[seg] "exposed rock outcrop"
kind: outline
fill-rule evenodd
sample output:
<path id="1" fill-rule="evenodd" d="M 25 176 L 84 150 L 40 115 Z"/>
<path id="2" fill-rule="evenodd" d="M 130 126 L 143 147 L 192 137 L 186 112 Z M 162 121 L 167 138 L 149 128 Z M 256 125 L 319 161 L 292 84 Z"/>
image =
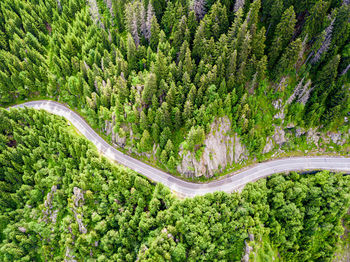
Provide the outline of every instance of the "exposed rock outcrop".
<path id="1" fill-rule="evenodd" d="M 245 251 L 244 249 L 245 253 L 244 256 L 243 256 L 241 261 L 244 262 L 249 262 L 249 256 L 251 252 L 253 249 L 253 247 L 249 246 L 250 245 L 246 242 L 248 241 L 245 241 Z"/>
<path id="2" fill-rule="evenodd" d="M 262 153 L 264 154 L 270 152 L 274 147 L 273 141 L 272 139 L 268 137 L 266 141 L 266 143 Z"/>
<path id="3" fill-rule="evenodd" d="M 320 137 L 320 133 L 316 131 L 316 129 L 311 128 L 307 131 L 306 135 L 308 143 L 315 143 L 313 144 L 317 145 Z"/>
<path id="4" fill-rule="evenodd" d="M 284 129 L 280 126 L 276 126 L 275 128 L 275 132 L 273 136 L 272 137 L 272 138 L 276 144 L 281 145 L 287 141 L 285 137 L 285 133 Z"/>
<path id="5" fill-rule="evenodd" d="M 286 135 L 287 133 L 293 137 L 298 138 L 304 135 L 308 144 L 313 145 L 320 149 L 327 145 L 331 144 L 335 144 L 339 146 L 342 146 L 346 144 L 350 137 L 350 133 L 334 132 L 329 132 L 325 133 L 321 132 L 317 129 L 313 128 L 306 129 L 300 128 L 295 128 L 295 126 L 291 126 L 284 128 L 281 126 L 275 126 L 275 130 L 274 133 L 271 137 L 267 137 L 265 146 L 262 152 L 264 154 L 268 153 L 276 147 L 280 148 L 283 144 L 288 142 Z"/>
<path id="6" fill-rule="evenodd" d="M 210 177 L 214 175 L 215 172 L 221 171 L 228 165 L 234 162 L 238 162 L 243 159 L 246 159 L 246 147 L 240 142 L 240 138 L 236 134 L 232 137 L 229 133 L 231 130 L 231 122 L 227 117 L 223 117 L 214 121 L 211 125 L 211 130 L 204 142 L 205 147 L 202 154 L 197 161 L 195 152 L 190 152 L 183 149 L 182 145 L 180 146 L 179 155 L 183 158 L 180 164 L 177 168 L 178 172 L 188 177 L 193 176 L 197 177 L 202 176 Z"/>
<path id="7" fill-rule="evenodd" d="M 57 217 L 58 213 L 58 210 L 52 210 L 53 208 L 52 202 L 53 200 L 54 194 L 57 190 L 57 186 L 55 185 L 54 184 L 51 188 L 50 192 L 48 192 L 46 199 L 44 203 L 43 216 L 42 220 L 46 222 L 44 223 L 48 223 L 50 220 L 54 225 L 56 222 Z"/>
<path id="8" fill-rule="evenodd" d="M 86 234 L 87 232 L 87 230 L 85 226 L 82 221 L 83 214 L 79 214 L 77 211 L 77 208 L 83 205 L 84 201 L 84 193 L 80 188 L 76 187 L 74 187 L 73 192 L 74 194 L 73 199 L 74 203 L 74 207 L 72 209 L 75 218 L 77 223 L 78 223 L 80 233 Z"/>

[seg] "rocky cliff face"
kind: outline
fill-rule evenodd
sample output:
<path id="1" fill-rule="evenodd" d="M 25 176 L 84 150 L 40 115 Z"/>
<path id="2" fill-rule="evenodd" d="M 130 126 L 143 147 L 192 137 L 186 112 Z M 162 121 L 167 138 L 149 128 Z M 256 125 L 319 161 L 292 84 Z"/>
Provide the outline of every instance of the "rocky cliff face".
<path id="1" fill-rule="evenodd" d="M 330 132 L 324 133 L 314 128 L 305 129 L 301 128 L 296 128 L 292 126 L 285 128 L 280 127 L 282 126 L 275 126 L 275 130 L 273 135 L 271 137 L 267 137 L 265 146 L 262 152 L 264 154 L 269 152 L 275 149 L 280 149 L 284 143 L 288 143 L 292 139 L 304 136 L 306 140 L 307 144 L 315 146 L 319 152 L 324 152 L 327 145 L 332 147 L 332 144 L 340 146 L 346 145 L 350 139 L 350 129 L 348 133 L 336 132 Z M 285 138 L 289 136 L 289 139 Z"/>
<path id="2" fill-rule="evenodd" d="M 177 168 L 178 172 L 188 177 L 197 176 L 195 177 L 204 176 L 209 177 L 213 176 L 215 172 L 220 172 L 228 165 L 234 162 L 238 162 L 243 159 L 246 159 L 246 151 L 245 146 L 241 144 L 239 137 L 236 134 L 233 136 L 228 135 L 231 130 L 231 122 L 226 116 L 218 119 L 211 124 L 211 130 L 204 141 L 205 147 L 199 159 L 196 159 L 195 153 L 184 150 L 182 146 L 180 146 L 179 154 L 181 158 L 181 162 Z"/>
<path id="3" fill-rule="evenodd" d="M 201 155 L 196 157 L 196 152 L 190 152 L 186 150 L 180 144 L 179 153 L 179 158 L 180 162 L 177 167 L 177 171 L 181 174 L 187 177 L 198 177 L 202 176 L 209 177 L 213 176 L 216 172 L 222 172 L 227 166 L 241 161 L 247 159 L 248 153 L 246 148 L 237 134 L 232 134 L 231 123 L 227 117 L 222 117 L 215 120 L 211 125 L 209 134 L 207 134 L 204 143 L 205 146 Z M 347 133 L 335 132 L 324 133 L 312 128 L 308 129 L 298 128 L 293 125 L 289 125 L 283 128 L 284 115 L 282 105 L 278 100 L 275 107 L 282 111 L 274 117 L 282 119 L 282 125 L 274 125 L 274 131 L 272 135 L 266 138 L 265 145 L 261 153 L 264 154 L 271 152 L 281 153 L 284 144 L 299 137 L 304 136 L 308 144 L 315 145 L 319 152 L 326 152 L 326 146 L 338 145 L 341 146 L 348 144 L 350 139 L 350 129 Z M 106 121 L 104 131 L 107 135 L 111 134 L 112 142 L 117 145 L 131 152 L 151 158 L 156 156 L 158 145 L 154 145 L 152 152 L 146 153 L 139 153 L 133 146 L 134 135 L 130 125 L 122 125 L 118 133 L 114 132 L 115 116 L 112 114 L 112 121 Z"/>

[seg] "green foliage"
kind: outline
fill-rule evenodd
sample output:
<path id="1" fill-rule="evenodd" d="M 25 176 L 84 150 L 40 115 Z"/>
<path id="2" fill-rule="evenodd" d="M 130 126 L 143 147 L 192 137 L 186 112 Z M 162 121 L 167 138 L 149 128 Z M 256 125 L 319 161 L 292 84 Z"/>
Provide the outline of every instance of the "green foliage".
<path id="1" fill-rule="evenodd" d="M 280 55 L 282 51 L 286 46 L 290 40 L 294 32 L 294 28 L 296 23 L 295 14 L 293 6 L 292 6 L 286 10 L 282 15 L 281 19 L 276 29 L 273 42 L 272 43 L 269 56 L 269 62 L 271 67 L 273 67 L 275 62 Z"/>
<path id="2" fill-rule="evenodd" d="M 201 147 L 204 141 L 205 137 L 204 129 L 202 127 L 198 126 L 199 127 L 192 127 L 190 131 L 186 140 L 187 149 L 191 151 L 193 151 Z"/>
<path id="3" fill-rule="evenodd" d="M 289 124 L 298 124 L 298 128 L 317 127 L 320 132 L 349 129 L 348 115 L 349 95 L 349 25 L 350 6 L 343 1 L 310 0 L 306 1 L 286 0 L 243 1 L 213 0 L 175 0 L 171 1 L 143 0 L 139 1 L 121 0 L 38 0 L 34 1 L 2 0 L 0 4 L 0 105 L 4 106 L 27 99 L 48 98 L 62 102 L 79 111 L 95 129 L 103 131 L 108 121 L 118 136 L 126 139 L 125 149 L 131 152 L 149 152 L 154 143 L 160 148 L 158 154 L 151 154 L 156 163 L 163 167 L 170 161 L 171 170 L 176 170 L 175 165 L 181 160 L 178 154 L 181 144 L 200 156 L 202 144 L 214 120 L 225 115 L 231 122 L 230 134 L 236 133 L 247 150 L 246 154 L 249 159 L 261 158 L 267 136 L 272 136 L 276 124 L 283 128 Z M 273 120 L 278 112 L 273 105 L 280 100 L 287 119 Z M 158 161 L 170 138 L 174 154 L 167 152 L 166 163 Z M 303 146 L 298 139 L 288 138 L 293 151 Z M 293 94 L 293 90 L 298 92 L 292 103 L 288 100 Z M 194 130 L 204 130 L 197 136 Z"/>
<path id="4" fill-rule="evenodd" d="M 99 155 L 90 142 L 80 136 L 60 117 L 32 109 L 1 109 L 0 117 L 0 261 L 61 261 L 74 256 L 75 260 L 118 261 L 167 261 L 186 261 L 241 260 L 247 243 L 263 258 L 265 253 L 272 257 L 271 250 L 277 250 L 282 261 L 330 261 L 342 234 L 341 218 L 346 214 L 350 203 L 350 177 L 325 171 L 314 174 L 275 175 L 247 185 L 241 193 L 226 194 L 222 192 L 181 200 L 177 199 L 161 184 L 155 185 L 136 173 L 111 163 Z M 168 140 L 161 154 L 162 161 L 170 168 L 174 168 L 175 159 L 172 155 L 173 145 L 172 140 Z M 204 132 L 201 128 L 191 131 L 200 134 L 202 139 Z M 261 239 L 265 240 L 260 251 L 259 247 Z M 145 130 L 142 137 L 150 137 Z"/>
<path id="5" fill-rule="evenodd" d="M 152 139 L 148 131 L 146 130 L 144 130 L 140 143 L 140 151 L 145 152 L 147 152 L 151 150 L 152 148 Z"/>

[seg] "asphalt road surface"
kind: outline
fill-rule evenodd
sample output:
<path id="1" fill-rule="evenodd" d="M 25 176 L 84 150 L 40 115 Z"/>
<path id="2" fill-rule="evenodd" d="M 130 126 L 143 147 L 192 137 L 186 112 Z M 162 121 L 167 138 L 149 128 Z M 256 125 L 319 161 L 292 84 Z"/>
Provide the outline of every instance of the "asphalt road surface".
<path id="1" fill-rule="evenodd" d="M 227 176 L 223 179 L 201 184 L 184 181 L 167 173 L 142 162 L 127 155 L 119 151 L 104 140 L 90 127 L 82 117 L 65 106 L 57 102 L 44 100 L 39 100 L 12 106 L 18 108 L 25 107 L 29 107 L 37 109 L 43 109 L 53 114 L 65 117 L 69 121 L 88 139 L 93 143 L 102 154 L 111 159 L 143 175 L 153 181 L 161 183 L 168 187 L 172 190 L 184 197 L 192 197 L 217 191 L 232 192 L 241 188 L 248 183 L 273 174 L 292 171 L 321 170 L 329 170 L 350 173 L 350 158 L 340 157 L 300 157 L 280 159 L 257 164 L 240 172 L 236 172 L 231 176 Z"/>

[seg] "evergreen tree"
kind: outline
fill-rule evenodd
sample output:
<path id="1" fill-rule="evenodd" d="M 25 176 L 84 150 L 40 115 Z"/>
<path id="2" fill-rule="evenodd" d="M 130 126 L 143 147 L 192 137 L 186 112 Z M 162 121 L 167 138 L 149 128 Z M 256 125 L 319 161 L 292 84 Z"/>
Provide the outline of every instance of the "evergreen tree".
<path id="1" fill-rule="evenodd" d="M 152 74 L 149 74 L 145 84 L 144 88 L 142 92 L 142 101 L 146 104 L 150 104 L 152 100 L 153 95 L 157 93 L 157 80 L 156 75 L 151 73 Z"/>
<path id="2" fill-rule="evenodd" d="M 299 54 L 302 48 L 302 42 L 298 37 L 298 39 L 294 41 L 289 45 L 279 61 L 276 68 L 276 76 L 279 77 L 285 72 L 293 68 L 298 60 Z"/>
<path id="3" fill-rule="evenodd" d="M 185 40 L 188 41 L 190 41 L 190 32 L 187 27 L 187 19 L 185 15 L 184 15 L 181 19 L 176 28 L 173 32 L 172 37 L 175 50 L 179 50 Z"/>
<path id="4" fill-rule="evenodd" d="M 159 39 L 160 28 L 156 18 L 154 15 L 151 20 L 151 26 L 149 42 L 150 40 L 150 46 L 154 51 L 156 50 L 158 45 Z"/>
<path id="5" fill-rule="evenodd" d="M 148 119 L 145 113 L 143 112 L 145 111 L 141 111 L 140 116 L 140 126 L 141 130 L 145 130 L 148 129 Z"/>
<path id="6" fill-rule="evenodd" d="M 137 68 L 136 53 L 136 46 L 134 40 L 131 35 L 132 34 L 128 34 L 127 45 L 127 53 L 128 63 L 128 67 L 130 71 L 135 69 Z"/>
<path id="7" fill-rule="evenodd" d="M 329 2 L 325 2 L 321 0 L 320 0 L 312 7 L 310 11 L 310 15 L 308 17 L 306 22 L 305 33 L 308 34 L 309 39 L 311 39 L 322 31 L 324 23 L 324 20 L 326 16 L 327 11 L 329 7 Z"/>
<path id="8" fill-rule="evenodd" d="M 277 26 L 274 37 L 274 39 L 271 45 L 269 56 L 269 64 L 271 68 L 274 66 L 275 62 L 280 55 L 282 51 L 286 46 L 289 42 L 294 33 L 294 29 L 296 22 L 293 6 L 292 6 L 286 10 L 282 15 L 281 20 Z"/>
<path id="9" fill-rule="evenodd" d="M 163 14 L 165 10 L 166 6 L 166 1 L 164 0 L 150 0 L 149 2 L 151 3 L 154 9 L 155 14 L 157 18 L 157 20 L 159 20 L 160 21 Z"/>
<path id="10" fill-rule="evenodd" d="M 140 143 L 140 150 L 143 152 L 149 152 L 152 148 L 152 139 L 148 131 L 146 130 L 144 130 Z"/>
<path id="11" fill-rule="evenodd" d="M 161 132 L 160 137 L 159 143 L 161 148 L 165 148 L 165 146 L 168 140 L 171 139 L 171 132 L 169 127 L 165 127 L 163 131 Z"/>
<path id="12" fill-rule="evenodd" d="M 203 53 L 206 48 L 206 41 L 205 28 L 205 24 L 203 20 L 202 20 L 199 25 L 196 31 L 193 43 L 193 56 L 199 61 L 202 56 Z"/>
<path id="13" fill-rule="evenodd" d="M 203 144 L 205 137 L 205 133 L 203 128 L 199 126 L 197 127 L 192 127 L 188 134 L 187 141 L 186 139 L 188 148 L 191 151 L 196 150 Z"/>
<path id="14" fill-rule="evenodd" d="M 152 33 L 152 20 L 154 16 L 154 14 L 153 7 L 151 3 L 148 3 L 147 9 L 147 13 L 146 28 L 145 38 L 149 41 L 150 41 Z"/>

